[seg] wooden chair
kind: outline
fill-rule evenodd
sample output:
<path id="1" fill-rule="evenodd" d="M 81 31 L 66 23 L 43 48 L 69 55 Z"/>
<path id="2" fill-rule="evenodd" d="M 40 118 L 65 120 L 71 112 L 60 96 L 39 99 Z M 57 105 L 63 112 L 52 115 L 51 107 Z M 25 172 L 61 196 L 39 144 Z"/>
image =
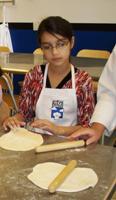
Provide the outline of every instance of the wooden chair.
<path id="1" fill-rule="evenodd" d="M 83 49 L 81 50 L 77 53 L 77 57 L 81 57 L 92 58 L 96 58 L 101 59 L 99 58 L 104 59 L 108 59 L 110 55 L 110 52 L 105 50 L 101 50 L 87 49 Z M 95 103 L 97 101 L 96 96 L 98 84 L 98 82 L 93 80 L 93 88 L 95 96 Z"/>
<path id="2" fill-rule="evenodd" d="M 0 46 L 0 52 L 9 52 L 10 54 L 10 49 L 8 47 L 4 46 Z"/>
<path id="3" fill-rule="evenodd" d="M 18 97 L 20 96 L 16 95 L 15 97 L 14 93 L 14 89 L 12 80 L 10 76 L 8 75 L 10 74 L 4 73 L 0 78 L 0 84 L 2 85 L 3 95 L 3 100 L 8 104 L 11 109 L 12 110 L 16 112 L 18 112 L 18 107 L 17 105 L 18 101 Z"/>
<path id="4" fill-rule="evenodd" d="M 43 52 L 41 48 L 38 48 L 33 51 L 34 57 L 34 65 L 41 64 L 43 64 L 44 60 L 44 57 Z"/>
<path id="5" fill-rule="evenodd" d="M 81 50 L 77 53 L 77 57 L 84 57 L 93 58 L 97 58 L 108 59 L 110 55 L 110 52 L 105 50 L 101 50 L 87 49 L 83 49 Z"/>
<path id="6" fill-rule="evenodd" d="M 38 48 L 34 50 L 33 53 L 34 55 L 39 54 L 39 55 L 43 55 L 43 50 L 42 52 L 41 48 Z"/>

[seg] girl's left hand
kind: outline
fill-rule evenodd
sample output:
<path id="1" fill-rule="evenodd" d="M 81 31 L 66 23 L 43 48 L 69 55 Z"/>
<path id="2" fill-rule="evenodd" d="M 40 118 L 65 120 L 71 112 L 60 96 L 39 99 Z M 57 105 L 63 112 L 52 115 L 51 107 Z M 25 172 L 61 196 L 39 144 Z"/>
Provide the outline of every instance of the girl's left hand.
<path id="1" fill-rule="evenodd" d="M 48 131 L 54 134 L 59 135 L 63 135 L 64 129 L 63 131 L 63 127 L 58 126 L 48 120 L 44 119 L 46 120 L 42 119 L 43 120 L 40 119 L 38 120 L 34 120 L 31 124 L 31 126 L 35 128 L 39 128 L 43 130 Z"/>

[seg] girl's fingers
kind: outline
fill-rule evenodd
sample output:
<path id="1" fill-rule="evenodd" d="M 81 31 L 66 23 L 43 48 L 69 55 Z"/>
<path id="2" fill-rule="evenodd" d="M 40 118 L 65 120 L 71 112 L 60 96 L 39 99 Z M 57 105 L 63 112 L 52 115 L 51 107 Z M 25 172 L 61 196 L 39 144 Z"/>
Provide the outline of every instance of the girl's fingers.
<path id="1" fill-rule="evenodd" d="M 11 129 L 16 128 L 22 126 L 26 125 L 25 124 L 25 122 L 21 122 L 14 117 L 11 117 L 7 119 L 3 124 L 3 128 L 7 131 L 9 127 Z"/>

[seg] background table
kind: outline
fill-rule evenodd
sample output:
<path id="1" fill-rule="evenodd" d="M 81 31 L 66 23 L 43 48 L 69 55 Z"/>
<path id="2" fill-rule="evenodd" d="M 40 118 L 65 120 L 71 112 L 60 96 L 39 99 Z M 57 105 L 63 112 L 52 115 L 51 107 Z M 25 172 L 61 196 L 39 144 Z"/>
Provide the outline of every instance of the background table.
<path id="1" fill-rule="evenodd" d="M 32 69 L 35 63 L 43 64 L 42 63 L 44 62 L 45 64 L 45 60 L 41 58 L 43 57 L 40 55 L 39 55 L 35 57 L 34 56 L 33 54 L 17 53 L 11 53 L 9 57 L 9 62 L 6 66 L 2 66 L 2 70 L 6 72 L 10 72 L 18 74 L 23 74 L 27 73 L 30 69 Z M 71 63 L 73 64 L 79 68 L 83 70 L 85 70 L 94 78 L 92 79 L 98 80 L 105 65 L 107 60 L 105 59 L 86 58 L 78 57 L 71 57 Z"/>
<path id="2" fill-rule="evenodd" d="M 71 60 L 72 64 L 73 64 L 78 68 L 82 70 L 86 71 L 90 74 L 93 79 L 93 80 L 97 80 L 97 82 L 99 78 L 105 65 L 107 61 L 107 59 L 100 59 L 94 58 L 78 57 L 71 57 Z"/>
<path id="3" fill-rule="evenodd" d="M 25 152 L 17 152 L 0 149 L 0 200 L 44 200 L 48 199 L 53 200 L 101 200 L 111 199 L 111 196 L 115 188 L 116 180 L 116 152 L 115 148 L 107 146 L 96 145 L 96 146 L 92 145 L 86 148 L 65 150 L 63 150 L 45 153 L 35 154 L 35 151 L 33 150 Z M 89 167 L 93 169 L 97 174 L 99 178 L 97 185 L 93 188 L 79 192 L 70 193 L 62 192 L 57 192 L 54 194 L 49 194 L 49 192 L 36 186 L 31 182 L 27 179 L 27 175 L 32 172 L 32 169 L 36 164 L 46 162 L 57 162 L 63 164 L 67 164 L 70 159 L 76 159 L 78 162 L 78 167 Z M 57 141 L 61 142 L 64 140 L 61 138 L 50 136 L 45 136 L 46 143 L 53 143 Z"/>
<path id="4" fill-rule="evenodd" d="M 16 74 L 24 74 L 28 72 L 29 70 L 33 68 L 34 64 L 34 54 L 28 53 L 29 54 L 23 53 L 10 53 L 9 58 L 9 63 L 6 63 L 6 66 L 2 66 L 2 70 L 5 72 L 10 72 Z"/>

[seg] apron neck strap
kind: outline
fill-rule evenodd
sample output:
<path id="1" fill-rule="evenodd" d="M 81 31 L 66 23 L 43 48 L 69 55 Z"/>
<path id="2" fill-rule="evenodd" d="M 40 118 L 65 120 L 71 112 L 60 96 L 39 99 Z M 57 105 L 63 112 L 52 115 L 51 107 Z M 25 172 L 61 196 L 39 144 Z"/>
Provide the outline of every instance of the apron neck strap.
<path id="1" fill-rule="evenodd" d="M 43 82 L 43 88 L 47 87 L 46 86 L 47 75 L 48 71 L 48 67 L 49 63 L 47 63 L 45 67 L 44 77 Z"/>
<path id="2" fill-rule="evenodd" d="M 75 89 L 75 76 L 74 67 L 71 63 L 71 72 L 72 84 L 72 88 Z M 43 82 L 43 88 L 47 87 L 46 86 L 46 82 L 47 78 L 48 70 L 49 63 L 47 63 L 45 67 L 44 77 Z"/>
<path id="3" fill-rule="evenodd" d="M 75 89 L 75 74 L 74 67 L 71 63 L 71 69 L 72 81 L 72 88 Z"/>

